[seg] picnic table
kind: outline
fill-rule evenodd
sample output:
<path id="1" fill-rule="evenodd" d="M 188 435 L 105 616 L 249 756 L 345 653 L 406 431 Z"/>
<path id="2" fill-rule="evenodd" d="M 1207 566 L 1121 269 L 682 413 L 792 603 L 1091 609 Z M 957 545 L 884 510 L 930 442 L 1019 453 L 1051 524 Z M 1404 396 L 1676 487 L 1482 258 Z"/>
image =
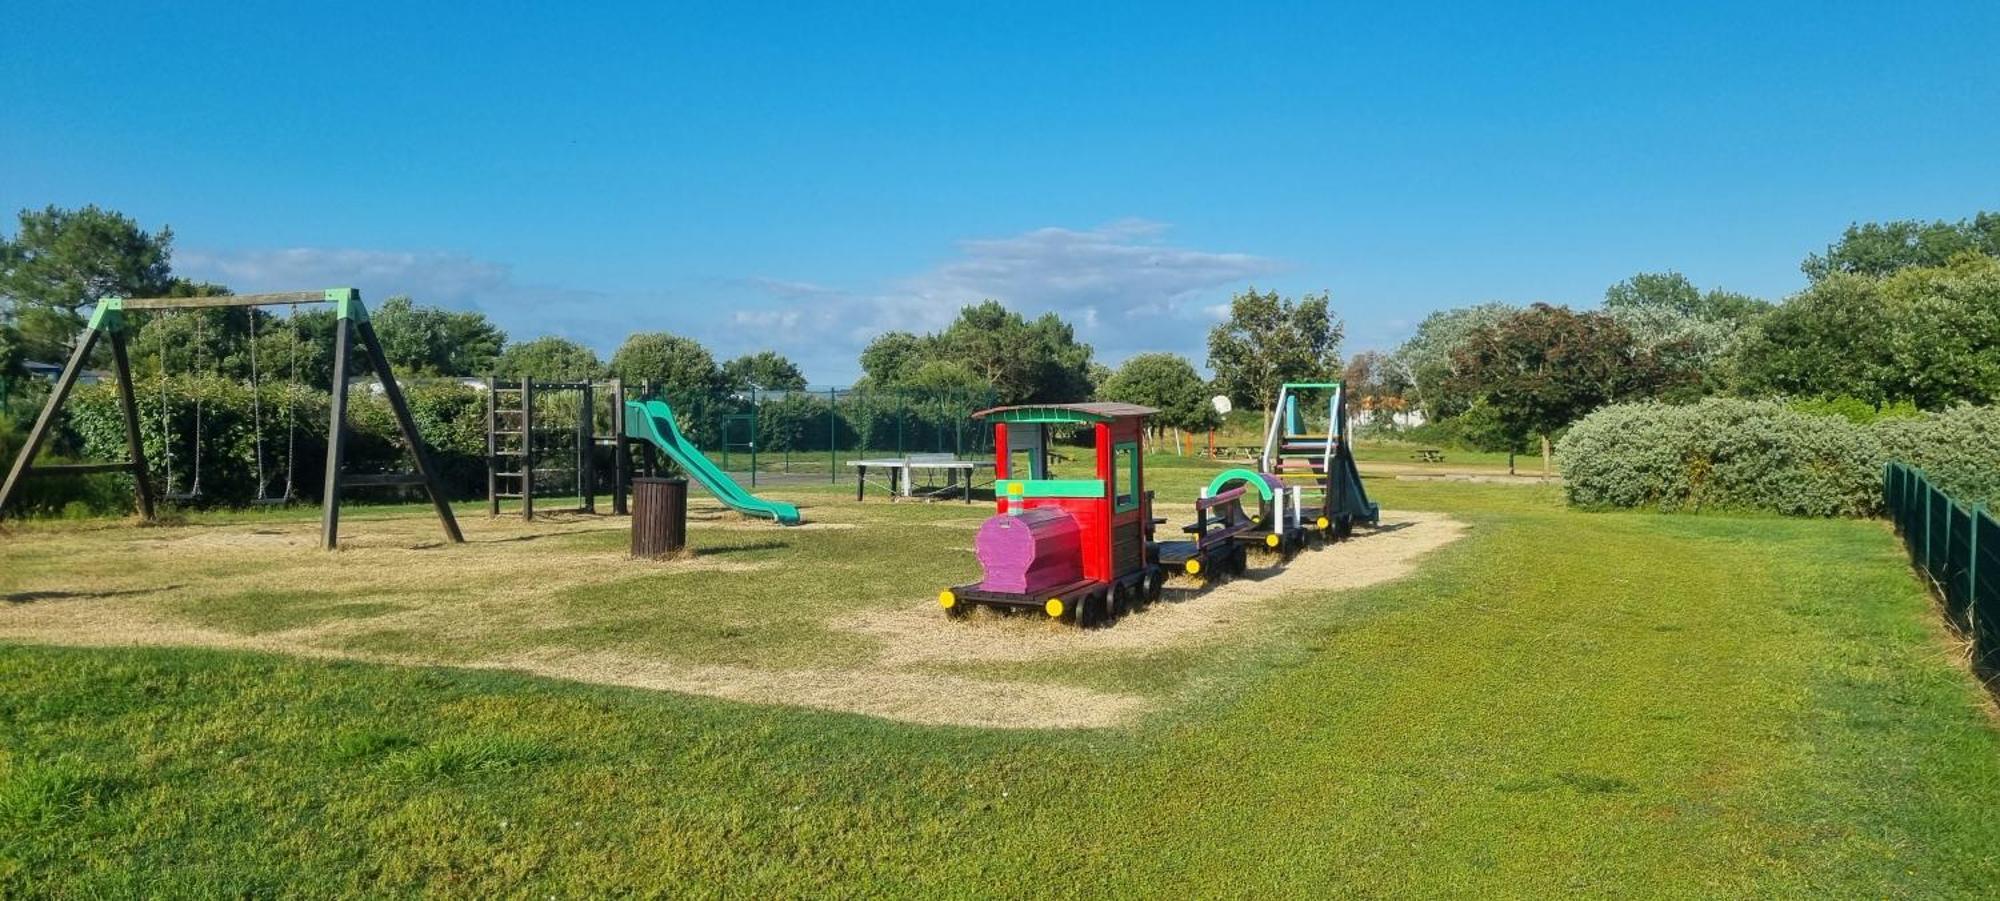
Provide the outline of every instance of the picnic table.
<path id="1" fill-rule="evenodd" d="M 958 459 L 955 454 L 915 454 L 897 458 L 881 458 L 849 461 L 847 465 L 857 471 L 856 501 L 864 500 L 871 470 L 879 475 L 886 474 L 886 488 L 892 498 L 921 498 L 933 500 L 958 494 L 969 504 L 981 470 L 994 470 L 994 462 Z M 919 473 L 925 476 L 925 487 L 921 492 L 914 486 Z M 944 476 L 945 485 L 934 486 L 935 476 L 940 473 Z"/>
<path id="2" fill-rule="evenodd" d="M 1437 448 L 1423 448 L 1412 453 L 1411 458 L 1420 462 L 1435 463 L 1443 463 L 1445 458 L 1442 450 Z"/>

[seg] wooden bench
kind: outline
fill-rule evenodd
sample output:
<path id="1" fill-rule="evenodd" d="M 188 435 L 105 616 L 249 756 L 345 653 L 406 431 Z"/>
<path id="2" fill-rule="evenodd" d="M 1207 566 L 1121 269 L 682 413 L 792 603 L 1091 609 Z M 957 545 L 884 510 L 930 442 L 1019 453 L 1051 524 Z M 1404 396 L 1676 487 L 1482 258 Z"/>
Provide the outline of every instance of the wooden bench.
<path id="1" fill-rule="evenodd" d="M 1410 454 L 1411 459 L 1421 462 L 1430 463 L 1441 463 L 1445 461 L 1444 453 L 1438 448 L 1424 448 Z"/>

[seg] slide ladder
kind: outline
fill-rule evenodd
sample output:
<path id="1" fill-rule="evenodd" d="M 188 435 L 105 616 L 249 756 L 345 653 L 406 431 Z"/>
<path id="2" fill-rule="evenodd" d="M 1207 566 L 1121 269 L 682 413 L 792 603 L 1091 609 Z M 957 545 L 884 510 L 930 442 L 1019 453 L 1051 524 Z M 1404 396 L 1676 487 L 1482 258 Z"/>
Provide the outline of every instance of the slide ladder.
<path id="1" fill-rule="evenodd" d="M 1282 384 L 1264 444 L 1260 468 L 1302 489 L 1304 509 L 1318 510 L 1331 526 L 1343 531 L 1357 522 L 1377 523 L 1380 507 L 1368 500 L 1350 446 L 1343 385 L 1339 381 Z M 1323 431 L 1308 423 L 1300 408 L 1301 395 L 1322 394 L 1327 398 Z"/>
<path id="2" fill-rule="evenodd" d="M 782 525 L 797 525 L 802 521 L 797 508 L 792 504 L 760 498 L 746 490 L 685 439 L 669 405 L 661 400 L 627 401 L 626 431 L 628 437 L 646 440 L 661 450 L 687 474 L 730 508 L 747 515 L 768 518 Z"/>

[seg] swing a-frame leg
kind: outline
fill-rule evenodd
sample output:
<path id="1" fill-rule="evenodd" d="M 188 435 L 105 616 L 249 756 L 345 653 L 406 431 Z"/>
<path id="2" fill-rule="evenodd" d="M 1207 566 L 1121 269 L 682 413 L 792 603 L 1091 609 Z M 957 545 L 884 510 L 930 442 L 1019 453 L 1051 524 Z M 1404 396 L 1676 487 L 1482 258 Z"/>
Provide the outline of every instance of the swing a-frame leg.
<path id="1" fill-rule="evenodd" d="M 337 549 L 340 498 L 343 486 L 348 392 L 348 374 L 354 338 L 359 338 L 390 405 L 401 436 L 411 452 L 415 470 L 413 476 L 390 478 L 357 477 L 346 484 L 421 484 L 430 499 L 448 541 L 461 544 L 464 540 L 448 502 L 436 479 L 436 471 L 359 296 L 359 292 L 351 289 L 328 290 L 326 300 L 336 303 L 336 317 L 333 383 L 331 389 L 329 440 L 323 496 L 322 547 L 328 550 Z"/>
<path id="2" fill-rule="evenodd" d="M 128 472 L 134 476 L 137 509 L 143 521 L 152 522 L 155 518 L 150 481 L 138 428 L 136 402 L 134 397 L 124 331 L 123 304 L 120 298 L 108 297 L 97 302 L 91 320 L 58 379 L 0 487 L 0 517 L 4 515 L 23 479 L 33 476 L 75 475 L 111 472 Z M 47 441 L 57 414 L 73 388 L 101 336 L 108 336 L 113 352 L 122 417 L 126 432 L 128 460 L 121 463 L 98 463 L 34 466 L 32 462 Z"/>

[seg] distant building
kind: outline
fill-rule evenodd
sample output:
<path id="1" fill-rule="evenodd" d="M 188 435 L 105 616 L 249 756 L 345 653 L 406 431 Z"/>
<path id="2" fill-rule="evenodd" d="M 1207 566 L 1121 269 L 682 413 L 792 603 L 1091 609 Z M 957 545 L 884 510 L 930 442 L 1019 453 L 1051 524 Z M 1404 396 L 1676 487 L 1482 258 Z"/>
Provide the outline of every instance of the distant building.
<path id="1" fill-rule="evenodd" d="M 24 368 L 30 377 L 38 378 L 51 382 L 59 380 L 64 365 L 33 361 L 24 362 Z M 85 369 L 79 373 L 78 380 L 79 384 L 96 384 L 109 379 L 109 374 L 102 371 Z"/>

